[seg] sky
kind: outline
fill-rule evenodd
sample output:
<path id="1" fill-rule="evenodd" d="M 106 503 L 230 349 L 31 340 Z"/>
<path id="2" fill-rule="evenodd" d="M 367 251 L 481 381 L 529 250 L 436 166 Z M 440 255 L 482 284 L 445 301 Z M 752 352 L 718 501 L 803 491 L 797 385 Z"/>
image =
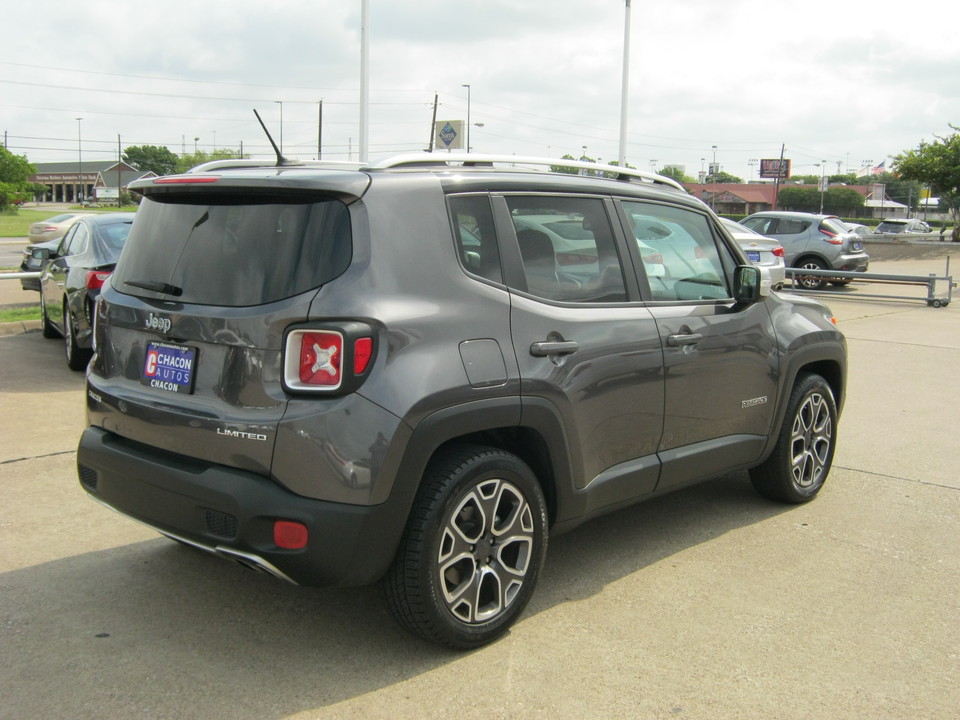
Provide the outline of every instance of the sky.
<path id="1" fill-rule="evenodd" d="M 118 145 L 164 145 L 177 154 L 226 147 L 266 158 L 273 154 L 252 110 L 257 109 L 286 156 L 304 159 L 322 159 L 360 160 L 361 0 L 164 0 L 152 3 L 46 0 L 6 4 L 0 38 L 0 126 L 8 150 L 36 162 L 116 159 Z M 897 0 L 807 0 L 801 3 L 778 0 L 631 0 L 626 161 L 643 170 L 678 164 L 692 177 L 715 160 L 723 170 L 747 180 L 757 178 L 756 160 L 780 157 L 781 147 L 795 174 L 831 174 L 891 163 L 889 157 L 952 132 L 948 124 L 960 125 L 960 5 L 944 0 L 914 6 Z M 437 121 L 469 120 L 472 152 L 559 158 L 566 154 L 610 161 L 619 157 L 627 0 L 368 0 L 369 161 L 426 149 L 431 140 L 435 97 Z"/>

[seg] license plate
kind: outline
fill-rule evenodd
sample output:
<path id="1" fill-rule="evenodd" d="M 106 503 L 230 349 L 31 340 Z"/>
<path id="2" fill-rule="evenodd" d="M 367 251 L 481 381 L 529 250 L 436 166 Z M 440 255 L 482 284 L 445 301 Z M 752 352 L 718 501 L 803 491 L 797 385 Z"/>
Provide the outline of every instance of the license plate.
<path id="1" fill-rule="evenodd" d="M 760 253 L 756 251 L 747 251 L 746 254 L 749 261 L 754 262 L 760 262 Z"/>
<path id="2" fill-rule="evenodd" d="M 144 364 L 141 377 L 141 383 L 153 388 L 171 392 L 184 393 L 191 393 L 195 374 L 196 348 L 157 342 L 150 342 L 147 346 Z"/>

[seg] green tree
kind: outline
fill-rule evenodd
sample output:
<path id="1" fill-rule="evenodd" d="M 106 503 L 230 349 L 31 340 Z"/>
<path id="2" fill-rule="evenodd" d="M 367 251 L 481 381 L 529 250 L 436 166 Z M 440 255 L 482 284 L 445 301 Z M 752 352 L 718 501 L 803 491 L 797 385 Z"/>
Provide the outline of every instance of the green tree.
<path id="1" fill-rule="evenodd" d="M 777 197 L 777 207 L 784 210 L 803 212 L 818 212 L 820 204 L 820 193 L 815 187 L 785 186 L 779 190 Z"/>
<path id="2" fill-rule="evenodd" d="M 9 151 L 6 147 L 0 146 L 0 211 L 8 211 L 17 202 L 30 197 L 39 186 L 29 182 L 29 176 L 36 172 L 35 166 L 29 162 L 25 156 L 15 155 Z"/>
<path id="3" fill-rule="evenodd" d="M 686 174 L 682 169 L 675 167 L 666 167 L 659 170 L 658 173 L 663 176 L 671 178 L 681 183 L 693 183 L 694 179 Z"/>
<path id="4" fill-rule="evenodd" d="M 955 242 L 960 242 L 960 129 L 952 124 L 948 126 L 955 132 L 948 137 L 938 137 L 931 143 L 922 140 L 917 148 L 908 150 L 894 158 L 893 168 L 902 179 L 915 181 L 929 186 L 934 195 L 939 196 L 941 207 L 946 206 L 954 223 L 951 239 Z"/>
<path id="5" fill-rule="evenodd" d="M 723 183 L 744 183 L 743 179 L 739 177 L 723 171 L 720 171 L 714 175 L 708 175 L 706 178 L 706 184 Z"/>
<path id="6" fill-rule="evenodd" d="M 847 187 L 829 187 L 824 194 L 824 213 L 852 217 L 860 216 L 860 211 L 865 205 L 865 198 L 857 191 Z"/>
<path id="7" fill-rule="evenodd" d="M 141 171 L 151 171 L 159 175 L 167 175 L 173 173 L 177 165 L 177 156 L 165 146 L 142 145 L 126 147 L 121 159 Z"/>
<path id="8" fill-rule="evenodd" d="M 176 159 L 174 172 L 181 173 L 185 172 L 196 166 L 213 160 L 230 159 L 241 159 L 248 158 L 249 154 L 242 154 L 238 151 L 230 149 L 221 148 L 216 149 L 209 153 L 205 151 L 201 151 L 191 154 L 185 154 Z"/>

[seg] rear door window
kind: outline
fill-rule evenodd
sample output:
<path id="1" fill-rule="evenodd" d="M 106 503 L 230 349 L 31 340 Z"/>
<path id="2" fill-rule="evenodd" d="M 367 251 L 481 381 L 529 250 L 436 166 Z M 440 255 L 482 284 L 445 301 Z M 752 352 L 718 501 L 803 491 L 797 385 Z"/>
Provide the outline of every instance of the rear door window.
<path id="1" fill-rule="evenodd" d="M 627 299 L 624 277 L 609 218 L 602 200 L 595 198 L 556 196 L 506 196 L 506 200 L 518 242 L 526 287 L 521 289 L 540 298 L 570 302 L 619 302 Z"/>
<path id="2" fill-rule="evenodd" d="M 229 195 L 177 194 L 149 196 L 143 200 L 114 276 L 114 287 L 121 292 L 149 297 L 176 298 L 178 302 L 224 306 L 252 306 L 276 301 L 316 288 L 343 273 L 351 262 L 352 244 L 349 211 L 341 201 L 326 198 L 253 194 L 240 191 Z"/>

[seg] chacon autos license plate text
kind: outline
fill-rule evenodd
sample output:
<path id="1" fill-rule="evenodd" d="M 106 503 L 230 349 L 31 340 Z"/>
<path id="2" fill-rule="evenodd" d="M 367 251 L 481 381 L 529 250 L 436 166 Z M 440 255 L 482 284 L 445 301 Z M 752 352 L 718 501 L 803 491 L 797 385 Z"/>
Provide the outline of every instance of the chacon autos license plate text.
<path id="1" fill-rule="evenodd" d="M 197 353 L 196 348 L 157 342 L 150 342 L 147 346 L 141 378 L 141 383 L 150 387 L 171 392 L 192 393 Z"/>

